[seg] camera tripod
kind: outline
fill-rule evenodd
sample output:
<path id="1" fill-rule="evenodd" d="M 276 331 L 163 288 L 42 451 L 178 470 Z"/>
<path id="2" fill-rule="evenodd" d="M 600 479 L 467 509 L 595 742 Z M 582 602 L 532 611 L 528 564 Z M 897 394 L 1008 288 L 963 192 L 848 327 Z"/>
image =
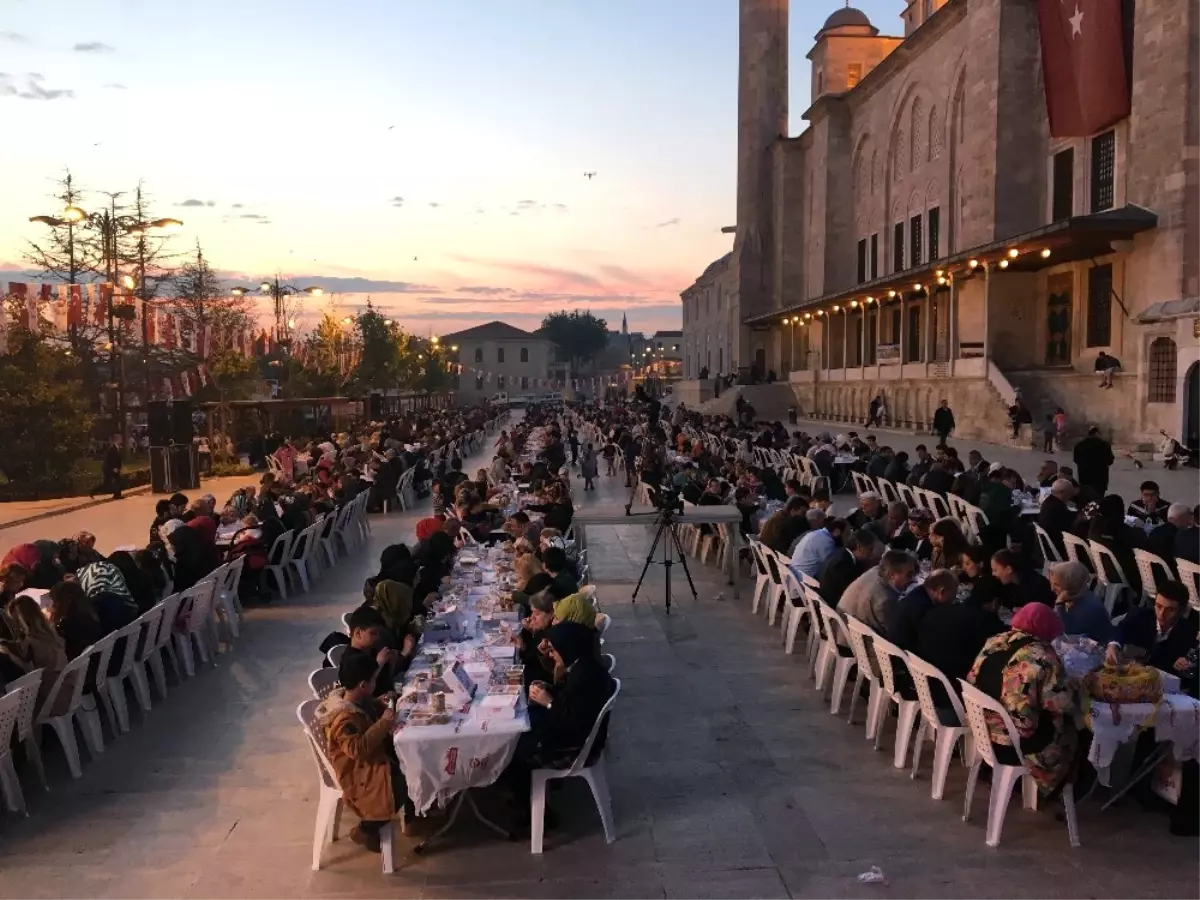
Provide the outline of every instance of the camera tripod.
<path id="1" fill-rule="evenodd" d="M 663 565 L 665 572 L 665 608 L 669 616 L 672 601 L 671 586 L 671 571 L 676 564 L 672 557 L 672 545 L 677 553 L 694 600 L 698 600 L 698 595 L 686 559 L 678 533 L 678 523 L 674 521 L 675 511 L 670 509 L 659 509 L 656 520 L 657 530 L 631 599 L 635 602 L 650 566 L 655 565 Z M 654 560 L 655 552 L 661 542 L 663 549 L 663 557 L 661 561 Z"/>

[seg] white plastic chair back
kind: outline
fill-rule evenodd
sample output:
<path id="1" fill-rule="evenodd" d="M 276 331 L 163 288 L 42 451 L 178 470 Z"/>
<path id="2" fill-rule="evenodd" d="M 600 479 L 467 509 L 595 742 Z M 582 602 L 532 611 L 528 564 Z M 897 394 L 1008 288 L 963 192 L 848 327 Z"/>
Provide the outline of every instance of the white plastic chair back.
<path id="1" fill-rule="evenodd" d="M 1064 530 L 1062 534 L 1067 560 L 1077 562 L 1084 566 L 1090 573 L 1095 573 L 1096 568 L 1088 542 Z"/>
<path id="2" fill-rule="evenodd" d="M 611 625 L 611 618 L 609 615 L 602 613 L 598 613 L 595 618 L 595 627 L 599 635 L 603 636 L 607 631 Z"/>
<path id="3" fill-rule="evenodd" d="M 1180 580 L 1186 585 L 1189 595 L 1191 608 L 1200 611 L 1200 566 L 1184 559 L 1177 559 L 1176 563 Z"/>
<path id="4" fill-rule="evenodd" d="M 880 492 L 886 503 L 899 502 L 901 498 L 896 486 L 890 481 L 880 476 L 876 480 Z"/>
<path id="5" fill-rule="evenodd" d="M 1089 540 L 1088 545 L 1092 555 L 1097 580 L 1106 587 L 1115 584 L 1129 586 L 1130 582 L 1119 562 L 1109 548 L 1094 540 Z"/>
<path id="6" fill-rule="evenodd" d="M 609 653 L 601 654 L 601 661 L 609 674 L 611 675 L 615 672 L 616 661 L 614 656 Z"/>
<path id="7" fill-rule="evenodd" d="M 1133 551 L 1141 578 L 1143 595 L 1150 598 L 1156 594 L 1159 587 L 1166 582 L 1175 580 L 1174 576 L 1166 562 L 1158 555 L 1136 547 Z"/>
<path id="8" fill-rule="evenodd" d="M 7 684 L 5 693 L 10 694 L 31 686 L 35 689 L 30 693 L 23 695 L 24 700 L 17 721 L 17 740 L 24 740 L 31 732 L 37 696 L 45 669 L 38 668 Z"/>
<path id="9" fill-rule="evenodd" d="M 608 717 L 621 689 L 621 683 L 619 679 L 614 679 L 614 688 L 613 693 L 600 712 L 593 725 L 588 737 L 571 767 L 562 774 L 561 778 L 580 773 L 585 768 L 593 745 L 599 733 L 601 727 Z"/>
<path id="10" fill-rule="evenodd" d="M 962 500 L 962 504 L 965 515 L 965 520 L 970 533 L 974 536 L 977 542 L 982 542 L 982 534 L 984 529 L 990 526 L 990 520 L 985 512 L 979 507 Z"/>
<path id="11" fill-rule="evenodd" d="M 876 639 L 877 635 L 868 625 L 851 616 L 845 616 L 844 623 L 848 640 L 857 662 L 859 676 L 873 682 L 879 680 L 871 663 L 871 653 L 867 645 L 867 638 Z"/>
<path id="12" fill-rule="evenodd" d="M 1039 525 L 1035 523 L 1034 528 L 1046 567 L 1055 563 L 1064 561 L 1058 549 L 1050 535 Z"/>
<path id="13" fill-rule="evenodd" d="M 1006 729 L 1012 746 L 1019 751 L 1021 745 L 1020 737 L 1008 712 L 999 702 L 961 678 L 962 699 L 966 717 L 974 738 L 976 752 L 993 768 L 999 765 L 996 759 L 987 721 L 986 713 L 990 712 L 998 716 Z"/>
<path id="14" fill-rule="evenodd" d="M 922 493 L 925 499 L 925 503 L 927 507 L 934 512 L 936 518 L 942 518 L 951 517 L 951 513 L 950 508 L 945 498 L 936 492 L 931 490 L 922 489 Z"/>
<path id="15" fill-rule="evenodd" d="M 333 671 L 337 671 L 343 656 L 350 644 L 339 644 L 331 648 L 328 652 L 326 657 Z"/>
<path id="16" fill-rule="evenodd" d="M 300 704 L 297 709 L 297 716 L 309 740 L 318 769 L 319 777 L 325 786 L 336 790 L 340 790 L 334 771 L 328 759 L 328 749 L 324 733 L 316 720 L 316 712 L 320 703 L 320 699 L 309 699 Z"/>
<path id="17" fill-rule="evenodd" d="M 895 486 L 900 496 L 901 500 L 905 502 L 911 510 L 919 508 L 923 505 L 918 499 L 916 494 L 913 488 L 904 483 L 897 482 Z"/>
<path id="18" fill-rule="evenodd" d="M 154 642 L 159 650 L 169 643 L 172 637 L 175 623 L 183 600 L 183 593 L 175 593 L 166 597 L 157 605 L 162 607 L 162 617 L 160 621 L 159 630 Z"/>
<path id="19" fill-rule="evenodd" d="M 924 718 L 930 727 L 945 727 L 938 715 L 938 707 L 935 703 L 930 685 L 931 680 L 938 680 L 942 685 L 960 725 L 964 728 L 969 727 L 963 705 L 948 677 L 937 668 L 916 655 L 909 653 L 907 657 L 907 666 L 913 681 Z"/>
<path id="20" fill-rule="evenodd" d="M 343 614 L 341 618 L 342 625 L 342 629 L 348 636 L 351 632 L 351 628 L 350 623 L 351 613 L 348 612 Z"/>
<path id="21" fill-rule="evenodd" d="M 94 669 L 88 671 L 89 677 L 85 689 L 89 692 L 99 692 L 107 677 L 108 666 L 117 640 L 121 632 L 112 632 L 96 642 L 91 649 L 94 654 L 98 656 L 98 662 Z"/>
<path id="22" fill-rule="evenodd" d="M 856 471 L 851 471 L 850 474 L 854 484 L 856 495 L 860 496 L 865 492 L 874 491 L 874 487 L 870 482 L 865 475 Z"/>
<path id="23" fill-rule="evenodd" d="M 886 693 L 895 699 L 900 698 L 896 683 L 895 670 L 893 660 L 899 660 L 902 664 L 907 662 L 907 653 L 893 643 L 874 633 L 872 643 L 879 668 L 883 687 Z"/>
<path id="24" fill-rule="evenodd" d="M 325 667 L 313 671 L 309 677 L 310 688 L 317 699 L 325 699 L 338 684 L 338 669 Z"/>
<path id="25" fill-rule="evenodd" d="M 61 715 L 66 716 L 73 714 L 79 707 L 84 689 L 90 658 L 97 653 L 98 643 L 87 648 L 59 672 L 59 675 L 37 714 L 36 721 L 41 723 L 57 717 L 50 714 L 55 707 L 58 695 L 64 691 L 69 691 L 71 696 Z"/>

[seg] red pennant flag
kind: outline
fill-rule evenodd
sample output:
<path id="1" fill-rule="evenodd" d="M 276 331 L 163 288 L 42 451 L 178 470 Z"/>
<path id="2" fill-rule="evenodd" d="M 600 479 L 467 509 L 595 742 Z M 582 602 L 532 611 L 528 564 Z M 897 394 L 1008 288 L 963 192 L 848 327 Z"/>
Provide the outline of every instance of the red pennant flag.
<path id="1" fill-rule="evenodd" d="M 206 324 L 202 326 L 197 326 L 197 340 L 196 353 L 202 359 L 207 359 L 212 342 L 213 326 Z"/>
<path id="2" fill-rule="evenodd" d="M 24 298 L 28 292 L 28 286 L 26 283 L 16 282 L 8 282 L 8 291 L 10 295 L 20 298 Z"/>
<path id="3" fill-rule="evenodd" d="M 109 284 L 101 284 L 99 288 L 99 302 L 93 304 L 93 324 L 98 326 L 106 324 L 113 298 L 113 287 Z"/>
<path id="4" fill-rule="evenodd" d="M 174 350 L 176 345 L 176 321 L 173 315 L 167 314 L 162 317 L 162 344 L 165 349 L 170 350 Z"/>
<path id="5" fill-rule="evenodd" d="M 67 322 L 69 327 L 76 327 L 83 324 L 83 286 L 79 285 L 70 285 L 67 316 Z"/>
<path id="6" fill-rule="evenodd" d="M 145 329 L 144 333 L 147 344 L 153 346 L 157 345 L 159 337 L 158 328 L 158 312 L 150 308 L 144 315 L 145 323 L 144 327 Z"/>
<path id="7" fill-rule="evenodd" d="M 1130 95 L 1126 68 L 1122 0 L 1038 0 L 1038 9 L 1043 75 L 1051 136 L 1056 137 L 1078 137 L 1092 135 L 1130 115 Z"/>

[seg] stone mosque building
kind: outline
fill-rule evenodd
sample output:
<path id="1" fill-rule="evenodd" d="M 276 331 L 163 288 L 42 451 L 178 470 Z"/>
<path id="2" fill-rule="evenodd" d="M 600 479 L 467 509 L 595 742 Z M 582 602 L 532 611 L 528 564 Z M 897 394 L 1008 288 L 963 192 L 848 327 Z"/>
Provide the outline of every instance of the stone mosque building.
<path id="1" fill-rule="evenodd" d="M 732 252 L 712 264 L 683 294 L 684 399 L 704 399 L 712 387 L 698 376 L 735 373 L 789 382 L 801 416 L 863 422 L 869 400 L 882 390 L 895 423 L 926 430 L 941 398 L 956 410 L 960 436 L 1005 440 L 1008 407 L 1018 390 L 1037 420 L 1062 405 L 1077 439 L 1087 424 L 1098 424 L 1119 448 L 1144 450 L 1164 430 L 1183 441 L 1196 441 L 1200 349 L 1200 91 L 1200 14 L 1195 3 L 1120 0 L 1130 114 L 1098 133 L 1072 138 L 1052 138 L 1044 90 L 1037 0 L 898 0 L 904 36 L 886 36 L 856 8 L 835 9 L 807 49 L 812 85 L 800 136 L 788 136 L 788 0 L 740 0 L 737 223 Z M 1113 390 L 1101 389 L 1093 368 L 1101 351 L 1121 360 Z"/>

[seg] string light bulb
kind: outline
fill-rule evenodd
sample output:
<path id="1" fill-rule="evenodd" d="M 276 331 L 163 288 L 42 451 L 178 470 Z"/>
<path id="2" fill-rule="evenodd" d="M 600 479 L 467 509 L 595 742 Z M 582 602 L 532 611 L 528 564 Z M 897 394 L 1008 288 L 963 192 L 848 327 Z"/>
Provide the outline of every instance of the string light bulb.
<path id="1" fill-rule="evenodd" d="M 947 279 L 944 276 L 940 275 L 937 278 L 937 283 L 940 285 L 944 285 L 947 283 Z"/>
<path id="2" fill-rule="evenodd" d="M 812 316 L 809 312 L 805 314 L 805 319 L 807 320 L 811 320 Z"/>
<path id="3" fill-rule="evenodd" d="M 1009 249 L 1007 254 L 1009 258 L 1013 259 L 1017 258 L 1019 254 L 1019 250 L 1016 248 Z"/>
<path id="4" fill-rule="evenodd" d="M 871 304 L 874 303 L 874 298 L 870 296 L 866 297 L 864 302 L 867 304 Z"/>
<path id="5" fill-rule="evenodd" d="M 1048 248 L 1044 248 L 1041 252 L 1041 256 L 1043 259 L 1051 257 L 1051 250 Z"/>
<path id="6" fill-rule="evenodd" d="M 968 262 L 968 267 L 971 269 L 975 269 L 979 265 L 979 261 L 975 258 L 971 258 Z"/>
<path id="7" fill-rule="evenodd" d="M 850 303 L 850 308 L 855 309 L 857 308 L 859 304 L 857 300 L 852 300 Z"/>
<path id="8" fill-rule="evenodd" d="M 913 287 L 915 291 L 919 292 L 923 290 L 923 285 L 920 283 L 914 283 Z"/>
<path id="9" fill-rule="evenodd" d="M 837 312 L 840 311 L 840 306 L 836 304 L 832 307 L 833 312 Z"/>
<path id="10" fill-rule="evenodd" d="M 817 316 L 820 316 L 824 315 L 824 311 L 822 310 L 818 310 L 816 313 Z"/>
<path id="11" fill-rule="evenodd" d="M 943 269 L 940 269 L 936 270 L 935 274 L 937 278 L 941 278 L 943 277 L 945 273 Z"/>
<path id="12" fill-rule="evenodd" d="M 897 292 L 893 289 L 888 291 L 888 297 L 893 299 L 897 296 Z"/>
<path id="13" fill-rule="evenodd" d="M 998 266 L 1002 269 L 1008 268 L 1009 264 L 1008 259 L 1001 259 Z"/>

